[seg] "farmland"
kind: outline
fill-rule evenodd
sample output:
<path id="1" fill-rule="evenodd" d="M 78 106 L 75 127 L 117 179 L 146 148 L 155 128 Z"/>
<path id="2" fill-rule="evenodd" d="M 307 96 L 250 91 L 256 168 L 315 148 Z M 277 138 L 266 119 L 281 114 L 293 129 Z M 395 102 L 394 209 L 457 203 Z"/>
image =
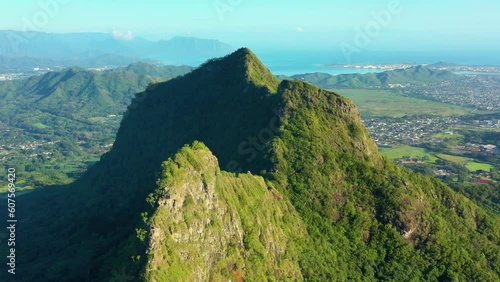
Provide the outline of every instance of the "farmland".
<path id="1" fill-rule="evenodd" d="M 467 115 L 471 113 L 473 109 L 465 107 L 453 105 L 435 101 L 403 96 L 395 92 L 388 90 L 347 89 L 341 89 L 336 92 L 352 100 L 357 106 L 364 117 L 380 116 L 395 117 L 399 117 L 417 115 L 459 116 Z M 475 113 L 485 113 L 476 111 Z"/>

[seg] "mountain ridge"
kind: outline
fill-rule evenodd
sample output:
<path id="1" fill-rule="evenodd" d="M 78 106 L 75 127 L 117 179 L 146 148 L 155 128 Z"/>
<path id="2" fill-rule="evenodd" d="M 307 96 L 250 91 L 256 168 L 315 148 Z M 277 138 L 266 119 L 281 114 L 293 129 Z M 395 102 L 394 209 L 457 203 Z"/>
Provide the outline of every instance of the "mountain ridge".
<path id="1" fill-rule="evenodd" d="M 169 40 L 153 41 L 138 37 L 123 39 L 110 34 L 102 33 L 75 33 L 63 34 L 36 32 L 30 32 L 28 41 L 24 32 L 18 31 L 8 31 L 2 30 L 0 34 L 0 55 L 11 57 L 31 57 L 40 59 L 47 58 L 54 60 L 92 58 L 110 55 L 131 58 L 147 58 L 159 60 L 169 64 L 192 64 L 192 61 L 179 61 L 179 54 L 189 55 L 198 61 L 203 61 L 210 57 L 226 54 L 234 50 L 230 45 L 217 40 L 188 37 L 175 37 Z"/>
<path id="2" fill-rule="evenodd" d="M 50 280 L 64 277 L 68 280 L 110 280 L 117 269 L 125 269 L 138 281 L 154 281 L 158 276 L 146 274 L 157 271 L 165 279 L 185 278 L 197 271 L 209 277 L 233 278 L 232 270 L 246 279 L 280 279 L 279 268 L 271 263 L 279 252 L 266 256 L 261 246 L 279 246 L 284 241 L 295 241 L 286 231 L 294 226 L 276 217 L 272 226 L 281 231 L 271 241 L 265 236 L 266 226 L 250 221 L 235 254 L 221 247 L 221 256 L 214 256 L 206 263 L 186 260 L 191 250 L 196 250 L 198 236 L 209 241 L 218 239 L 209 233 L 193 236 L 169 228 L 175 226 L 189 229 L 190 223 L 199 226 L 211 218 L 201 211 L 197 214 L 182 205 L 204 197 L 204 187 L 211 191 L 213 178 L 227 184 L 215 187 L 238 190 L 240 204 L 234 209 L 244 218 L 255 216 L 254 204 L 245 201 L 263 198 L 249 196 L 250 192 L 275 191 L 274 195 L 298 214 L 306 232 L 297 249 L 291 249 L 290 277 L 308 281 L 363 280 L 368 281 L 471 280 L 494 281 L 500 271 L 498 220 L 436 180 L 412 173 L 383 158 L 362 124 L 354 103 L 341 96 L 300 81 L 279 81 L 267 72 L 265 67 L 251 51 L 243 48 L 221 59 L 212 60 L 186 75 L 153 85 L 135 97 L 122 122 L 112 149 L 70 187 L 31 193 L 21 198 L 19 214 L 27 231 L 19 234 L 21 267 L 28 269 L 24 281 L 34 277 Z M 262 218 L 274 213 L 271 206 L 259 206 Z M 170 213 L 161 215 L 165 206 L 178 207 Z M 221 169 L 217 168 L 207 149 L 218 159 Z M 175 191 L 179 206 L 168 198 Z M 46 261 L 57 261 L 56 265 L 46 269 Z M 170 240 L 173 233 L 187 240 Z M 163 263 L 173 258 L 174 269 Z M 201 269 L 189 269 L 190 263 L 200 265 Z M 76 257 L 66 250 L 82 251 Z M 58 235 L 56 245 L 49 234 Z M 37 235 L 37 244 L 28 240 Z M 187 200 L 190 193 L 200 196 Z M 175 225 L 169 224 L 174 213 Z M 194 144 L 189 148 L 183 148 L 185 144 Z M 41 224 L 58 217 L 47 225 Z M 32 212 L 44 208 L 43 213 Z"/>
<path id="3" fill-rule="evenodd" d="M 378 73 L 358 74 L 348 74 L 332 75 L 325 73 L 298 74 L 290 77 L 280 76 L 283 79 L 299 79 L 313 84 L 319 87 L 326 89 L 357 88 L 373 88 L 390 87 L 392 85 L 419 84 L 432 82 L 447 81 L 457 79 L 460 77 L 449 71 L 443 70 L 436 70 L 420 65 L 408 68 L 386 71 Z"/>
<path id="4" fill-rule="evenodd" d="M 65 103 L 74 103 L 75 99 L 70 99 L 69 96 L 74 95 L 78 95 L 83 98 L 87 96 L 94 96 L 102 94 L 109 97 L 104 97 L 107 99 L 111 98 L 123 103 L 127 103 L 127 98 L 120 96 L 113 97 L 118 92 L 130 95 L 137 92 L 141 89 L 145 89 L 149 83 L 158 81 L 152 77 L 155 77 L 168 79 L 189 72 L 193 68 L 188 66 L 156 66 L 145 63 L 134 63 L 125 68 L 118 68 L 101 71 L 89 70 L 79 67 L 69 67 L 59 71 L 52 71 L 42 75 L 31 77 L 25 80 L 4 81 L 0 82 L 0 88 L 2 91 L 0 95 L 3 99 L 34 99 L 41 96 L 45 99 L 53 95 L 55 96 L 59 95 L 56 100 L 44 104 L 48 108 L 52 108 L 57 109 L 61 103 L 60 98 Z M 131 80 L 137 80 L 136 87 L 131 87 L 131 91 L 124 91 L 120 92 L 115 89 L 120 87 L 115 81 L 124 81 L 126 77 Z M 77 109 L 79 112 L 87 106 L 94 108 L 99 106 L 105 109 L 111 109 L 116 108 L 109 106 L 109 101 L 99 105 L 89 103 Z M 66 87 L 63 83 L 72 83 L 77 85 L 74 87 Z M 97 89 L 87 89 L 86 86 L 93 83 Z M 13 97 L 13 91 L 15 92 L 15 97 Z M 62 90 L 57 93 L 58 89 Z"/>

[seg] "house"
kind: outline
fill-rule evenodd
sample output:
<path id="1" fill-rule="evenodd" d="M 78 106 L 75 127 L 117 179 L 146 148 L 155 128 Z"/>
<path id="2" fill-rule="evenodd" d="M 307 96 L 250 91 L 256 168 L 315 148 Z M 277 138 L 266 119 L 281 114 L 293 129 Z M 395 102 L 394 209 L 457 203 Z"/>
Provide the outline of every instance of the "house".
<path id="1" fill-rule="evenodd" d="M 481 184 L 491 184 L 493 181 L 492 180 L 482 179 L 474 179 L 473 182 Z"/>
<path id="2" fill-rule="evenodd" d="M 492 152 L 496 149 L 498 148 L 494 145 L 480 145 L 479 148 L 481 152 Z"/>
<path id="3" fill-rule="evenodd" d="M 403 158 L 402 163 L 407 164 L 418 164 L 423 163 L 423 161 L 415 158 L 410 158 L 412 159 L 404 159 Z"/>

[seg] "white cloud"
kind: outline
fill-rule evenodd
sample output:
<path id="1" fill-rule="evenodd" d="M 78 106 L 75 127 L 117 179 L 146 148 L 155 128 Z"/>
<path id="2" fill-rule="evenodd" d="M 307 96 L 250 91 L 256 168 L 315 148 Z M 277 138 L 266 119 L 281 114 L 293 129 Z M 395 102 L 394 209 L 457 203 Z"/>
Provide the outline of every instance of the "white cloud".
<path id="1" fill-rule="evenodd" d="M 296 28 L 297 32 L 304 32 L 303 28 L 302 27 L 298 27 Z"/>
<path id="2" fill-rule="evenodd" d="M 134 39 L 134 36 L 132 32 L 130 31 L 126 31 L 128 32 L 123 33 L 119 31 L 114 30 L 112 33 L 114 38 L 116 39 L 123 40 L 130 40 Z"/>

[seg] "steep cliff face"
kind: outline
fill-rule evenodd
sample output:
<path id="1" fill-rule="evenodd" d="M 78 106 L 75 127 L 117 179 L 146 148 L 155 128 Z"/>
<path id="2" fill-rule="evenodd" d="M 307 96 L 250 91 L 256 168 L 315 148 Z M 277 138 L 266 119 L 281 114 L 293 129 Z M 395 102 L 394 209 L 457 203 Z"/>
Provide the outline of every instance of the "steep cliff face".
<path id="1" fill-rule="evenodd" d="M 158 184 L 158 206 L 150 221 L 150 238 L 147 252 L 149 256 L 144 272 L 146 281 L 227 281 L 239 276 L 252 281 L 279 280 L 290 279 L 294 281 L 302 280 L 298 259 L 298 248 L 305 237 L 305 228 L 299 216 L 289 201 L 282 196 L 280 192 L 268 185 L 262 177 L 254 176 L 249 173 L 236 175 L 220 171 L 218 161 L 203 144 L 197 142 L 191 147 L 184 147 L 175 157 L 162 165 L 162 175 Z"/>

